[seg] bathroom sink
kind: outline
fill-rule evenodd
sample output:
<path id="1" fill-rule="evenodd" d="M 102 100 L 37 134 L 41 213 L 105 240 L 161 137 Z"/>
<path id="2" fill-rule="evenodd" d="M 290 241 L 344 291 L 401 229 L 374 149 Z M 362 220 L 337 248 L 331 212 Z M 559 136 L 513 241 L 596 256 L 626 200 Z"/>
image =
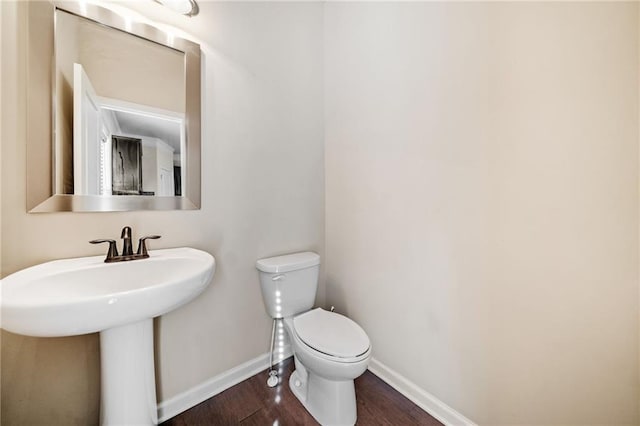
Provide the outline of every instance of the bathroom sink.
<path id="1" fill-rule="evenodd" d="M 19 334 L 40 337 L 69 336 L 96 332 L 100 333 L 101 388 L 101 404 L 100 421 L 102 425 L 157 425 L 153 332 L 153 318 L 182 306 L 198 296 L 208 285 L 214 273 L 216 261 L 210 254 L 190 247 L 149 251 L 150 258 L 105 264 L 105 256 L 99 256 L 51 261 L 17 272 L 0 281 L 0 308 L 2 329 Z"/>
<path id="2" fill-rule="evenodd" d="M 2 328 L 18 334 L 41 337 L 69 336 L 96 332 L 162 315 L 192 300 L 206 288 L 214 272 L 215 260 L 209 253 L 190 248 L 175 248 L 151 251 L 148 259 L 116 263 L 104 263 L 104 256 L 87 257 L 52 261 L 35 266 L 10 275 L 2 280 L 1 297 Z"/>

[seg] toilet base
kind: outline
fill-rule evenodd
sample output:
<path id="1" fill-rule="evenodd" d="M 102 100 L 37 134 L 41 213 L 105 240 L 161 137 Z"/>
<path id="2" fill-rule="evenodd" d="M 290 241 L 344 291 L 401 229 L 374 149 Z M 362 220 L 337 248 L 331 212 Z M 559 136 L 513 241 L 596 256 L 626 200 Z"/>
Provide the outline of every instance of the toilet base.
<path id="1" fill-rule="evenodd" d="M 354 380 L 339 381 L 327 380 L 301 367 L 302 372 L 300 375 L 297 368 L 291 375 L 289 381 L 289 386 L 292 392 L 298 399 L 309 413 L 323 426 L 353 426 L 357 418 L 357 413 Z"/>

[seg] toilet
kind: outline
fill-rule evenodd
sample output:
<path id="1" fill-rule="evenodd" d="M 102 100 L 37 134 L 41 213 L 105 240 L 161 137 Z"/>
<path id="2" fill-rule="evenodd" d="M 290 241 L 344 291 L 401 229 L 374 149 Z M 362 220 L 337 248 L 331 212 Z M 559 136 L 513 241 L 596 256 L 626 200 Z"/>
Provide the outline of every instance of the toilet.
<path id="1" fill-rule="evenodd" d="M 357 416 L 354 380 L 365 372 L 371 356 L 371 346 L 368 336 L 358 324 L 343 315 L 319 308 L 313 309 L 318 282 L 320 259 L 318 254 L 311 252 L 303 252 L 257 260 L 256 266 L 259 271 L 263 299 L 268 314 L 275 319 L 282 319 L 287 334 L 290 340 L 294 356 L 295 370 L 290 376 L 289 385 L 292 392 L 315 419 L 324 426 L 355 425 Z"/>

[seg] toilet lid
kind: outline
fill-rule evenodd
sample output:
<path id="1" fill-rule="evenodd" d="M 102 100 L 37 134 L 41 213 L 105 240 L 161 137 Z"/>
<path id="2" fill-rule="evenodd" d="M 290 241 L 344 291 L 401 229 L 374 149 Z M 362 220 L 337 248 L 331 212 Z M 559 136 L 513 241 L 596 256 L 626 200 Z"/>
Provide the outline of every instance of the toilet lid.
<path id="1" fill-rule="evenodd" d="M 369 338 L 362 328 L 352 320 L 342 315 L 317 308 L 292 319 L 296 334 L 305 344 L 318 351 L 333 356 L 343 358 L 353 358 L 366 352 L 370 346 Z"/>

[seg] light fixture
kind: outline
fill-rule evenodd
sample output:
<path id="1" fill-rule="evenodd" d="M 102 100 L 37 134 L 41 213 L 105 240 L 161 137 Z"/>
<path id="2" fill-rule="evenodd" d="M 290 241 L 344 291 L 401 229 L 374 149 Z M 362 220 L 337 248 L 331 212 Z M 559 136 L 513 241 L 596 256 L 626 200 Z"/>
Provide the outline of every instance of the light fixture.
<path id="1" fill-rule="evenodd" d="M 187 16 L 194 16 L 198 14 L 199 8 L 195 0 L 155 0 L 156 2 L 161 4 L 165 6 L 178 13 L 183 14 Z"/>

